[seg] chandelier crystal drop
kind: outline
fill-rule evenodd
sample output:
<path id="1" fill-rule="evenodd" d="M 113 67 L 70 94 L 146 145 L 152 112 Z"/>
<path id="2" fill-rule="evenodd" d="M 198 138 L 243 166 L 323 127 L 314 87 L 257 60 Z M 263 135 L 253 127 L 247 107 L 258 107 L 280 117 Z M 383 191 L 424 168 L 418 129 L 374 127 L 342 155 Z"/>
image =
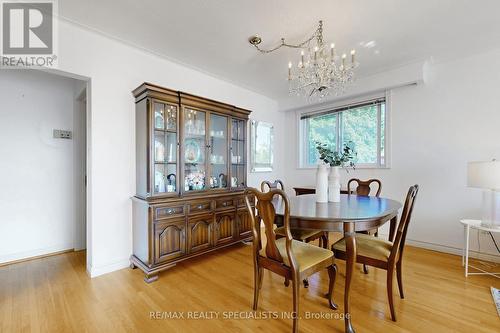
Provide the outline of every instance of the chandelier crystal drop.
<path id="1" fill-rule="evenodd" d="M 338 95 L 343 94 L 347 86 L 353 82 L 354 78 L 354 71 L 359 65 L 355 56 L 355 50 L 351 50 L 349 60 L 347 54 L 338 55 L 336 51 L 335 44 L 325 45 L 323 38 L 323 30 L 322 21 L 319 21 L 319 26 L 312 36 L 302 43 L 294 45 L 286 43 L 284 38 L 281 39 L 281 44 L 273 49 L 267 50 L 262 49 L 257 45 L 261 43 L 261 38 L 257 36 L 250 37 L 249 42 L 257 48 L 261 53 L 270 53 L 282 47 L 286 47 L 300 49 L 299 60 L 295 64 L 291 62 L 288 63 L 288 75 L 289 91 L 291 95 L 303 96 L 311 101 L 320 100 L 330 95 Z"/>

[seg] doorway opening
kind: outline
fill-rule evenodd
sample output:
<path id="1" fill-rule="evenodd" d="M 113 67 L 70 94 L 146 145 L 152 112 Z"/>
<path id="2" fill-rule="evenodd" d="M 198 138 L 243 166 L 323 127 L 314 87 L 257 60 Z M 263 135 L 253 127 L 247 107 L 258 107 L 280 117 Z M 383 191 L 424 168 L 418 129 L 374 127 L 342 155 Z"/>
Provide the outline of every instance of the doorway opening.
<path id="1" fill-rule="evenodd" d="M 87 176 L 88 101 L 89 83 L 88 79 L 71 77 L 58 72 L 50 72 L 32 69 L 21 69 L 17 70 L 2 70 L 0 77 L 0 240 L 0 266 L 65 252 L 86 250 L 88 241 L 87 230 L 88 205 Z"/>

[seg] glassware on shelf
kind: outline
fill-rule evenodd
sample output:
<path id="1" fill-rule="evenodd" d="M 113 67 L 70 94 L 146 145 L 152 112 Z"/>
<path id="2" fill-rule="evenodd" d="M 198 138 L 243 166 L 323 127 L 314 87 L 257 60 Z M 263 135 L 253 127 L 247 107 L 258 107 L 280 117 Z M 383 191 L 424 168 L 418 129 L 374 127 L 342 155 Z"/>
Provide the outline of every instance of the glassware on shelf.
<path id="1" fill-rule="evenodd" d="M 164 165 L 155 165 L 154 182 L 154 192 L 157 193 L 162 193 L 166 192 L 165 181 L 163 166 Z"/>
<path id="2" fill-rule="evenodd" d="M 159 141 L 155 140 L 155 161 L 158 162 L 163 162 L 165 159 L 165 148 L 163 143 Z"/>
<path id="3" fill-rule="evenodd" d="M 238 178 L 233 176 L 232 178 L 231 176 L 231 186 L 234 187 L 238 187 Z"/>
<path id="4" fill-rule="evenodd" d="M 166 138 L 166 161 L 169 163 L 175 163 L 177 158 L 177 134 L 175 133 L 167 133 Z"/>
<path id="5" fill-rule="evenodd" d="M 226 188 L 228 184 L 227 176 L 229 172 L 228 167 L 227 160 L 228 144 L 227 140 L 228 126 L 228 117 L 216 114 L 210 114 L 209 143 L 209 150 L 210 166 L 209 171 L 211 177 L 217 180 L 211 188 Z"/>
<path id="6" fill-rule="evenodd" d="M 171 193 L 177 191 L 177 128 L 177 106 L 155 101 L 153 102 L 154 120 L 154 144 L 153 148 L 154 176 L 153 192 L 158 194 L 165 193 Z"/>
<path id="7" fill-rule="evenodd" d="M 166 123 L 166 129 L 171 131 L 175 131 L 177 128 L 177 107 L 172 105 L 168 105 L 166 109 L 167 120 Z"/>
<path id="8" fill-rule="evenodd" d="M 163 129 L 165 128 L 164 113 L 164 104 L 162 103 L 154 103 L 154 114 L 155 128 L 158 129 Z"/>
<path id="9" fill-rule="evenodd" d="M 189 109 L 185 109 L 185 126 L 186 136 L 205 136 L 205 112 Z"/>

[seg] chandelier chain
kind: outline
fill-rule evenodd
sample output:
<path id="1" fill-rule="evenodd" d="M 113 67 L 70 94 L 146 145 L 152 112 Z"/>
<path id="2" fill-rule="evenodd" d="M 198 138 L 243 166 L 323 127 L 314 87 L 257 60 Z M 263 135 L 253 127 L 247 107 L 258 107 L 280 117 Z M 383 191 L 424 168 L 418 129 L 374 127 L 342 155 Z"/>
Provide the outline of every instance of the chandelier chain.
<path id="1" fill-rule="evenodd" d="M 275 51 L 283 47 L 294 48 L 303 48 L 310 43 L 313 39 L 317 39 L 318 43 L 318 44 L 322 45 L 323 41 L 323 35 L 322 37 L 323 30 L 322 25 L 322 21 L 319 21 L 319 25 L 318 27 L 313 34 L 309 38 L 302 42 L 298 44 L 289 44 L 285 42 L 285 38 L 281 38 L 281 40 L 280 44 L 273 48 L 269 49 L 264 49 L 260 48 L 257 44 L 253 44 L 253 45 L 259 52 L 264 53 L 270 53 Z"/>

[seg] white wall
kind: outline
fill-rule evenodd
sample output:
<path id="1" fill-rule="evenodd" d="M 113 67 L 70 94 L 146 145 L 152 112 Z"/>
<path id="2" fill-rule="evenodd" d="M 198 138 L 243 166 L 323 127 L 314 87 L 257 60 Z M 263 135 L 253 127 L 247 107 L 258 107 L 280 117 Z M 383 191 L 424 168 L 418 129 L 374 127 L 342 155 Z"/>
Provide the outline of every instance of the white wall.
<path id="1" fill-rule="evenodd" d="M 403 201 L 408 187 L 416 183 L 421 186 L 408 236 L 415 244 L 450 252 L 458 253 L 463 243 L 463 230 L 458 222 L 462 218 L 480 218 L 480 208 L 481 194 L 480 190 L 466 188 L 466 165 L 468 161 L 500 158 L 500 110 L 498 106 L 498 90 L 500 86 L 500 49 L 492 52 L 458 60 L 426 66 L 425 84 L 392 90 L 392 103 L 390 111 L 392 140 L 392 165 L 390 169 L 371 169 L 357 170 L 348 174 L 342 173 L 343 183 L 353 176 L 365 179 L 373 177 L 381 179 L 383 184 L 383 196 Z M 287 167 L 285 180 L 291 185 L 309 185 L 315 183 L 315 171 L 310 169 L 297 169 L 296 112 L 287 112 L 287 128 L 295 129 L 289 132 L 288 139 L 291 143 L 286 146 Z M 482 253 L 496 254 L 488 235 L 480 235 Z M 478 249 L 476 236 L 472 238 L 474 250 Z"/>
<path id="2" fill-rule="evenodd" d="M 0 74 L 0 233 L 0 263 L 74 248 L 75 228 L 76 220 L 75 211 L 76 203 L 73 165 L 75 160 L 73 147 L 75 140 L 54 139 L 52 131 L 56 129 L 73 130 L 73 121 L 75 80 L 31 70 L 2 70 Z"/>
<path id="3" fill-rule="evenodd" d="M 59 70 L 91 78 L 91 84 L 89 105 L 91 112 L 89 116 L 90 141 L 88 185 L 90 193 L 88 221 L 87 258 L 87 268 L 92 277 L 128 266 L 128 259 L 132 251 L 131 206 L 131 198 L 135 193 L 135 155 L 134 118 L 135 106 L 131 91 L 144 81 L 206 97 L 255 111 L 250 118 L 275 122 L 277 133 L 283 133 L 284 115 L 277 113 L 277 102 L 250 91 L 200 72 L 177 64 L 157 56 L 64 21 L 59 23 Z M 275 174 L 283 174 L 284 154 L 279 152 L 276 155 L 276 165 Z M 250 184 L 254 185 L 265 175 L 250 175 Z"/>

